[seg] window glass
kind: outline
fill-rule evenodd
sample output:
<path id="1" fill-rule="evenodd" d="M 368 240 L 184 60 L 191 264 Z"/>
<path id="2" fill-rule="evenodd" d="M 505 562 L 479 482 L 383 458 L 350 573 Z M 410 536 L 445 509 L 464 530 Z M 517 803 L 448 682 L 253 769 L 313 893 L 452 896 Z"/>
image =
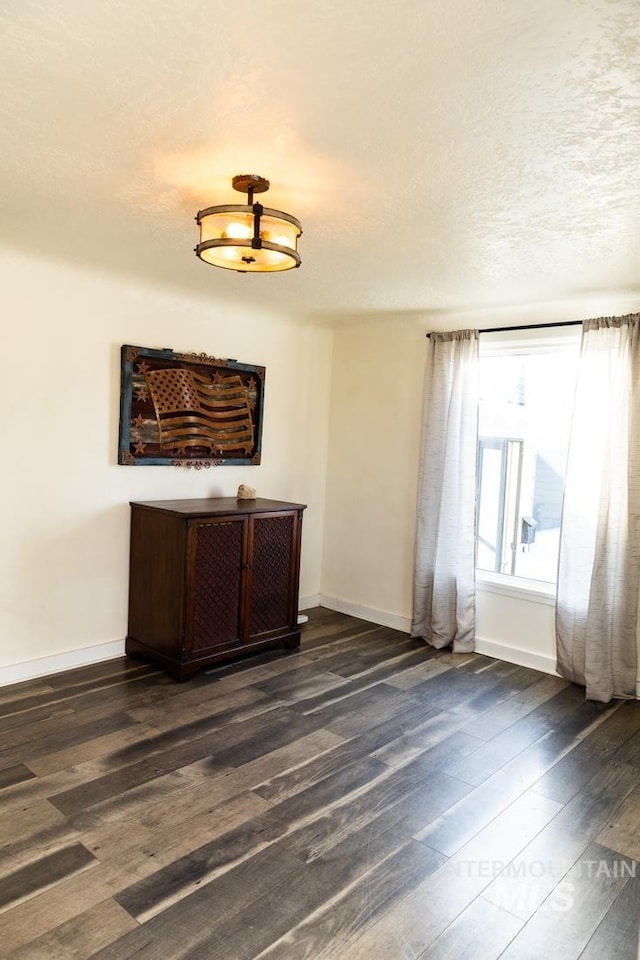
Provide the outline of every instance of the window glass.
<path id="1" fill-rule="evenodd" d="M 579 328 L 572 328 L 571 335 L 561 329 L 558 336 L 535 337 L 531 332 L 516 338 L 491 340 L 492 335 L 481 335 L 478 466 L 477 569 L 501 574 L 555 583 L 556 579 L 564 478 L 579 345 Z"/>

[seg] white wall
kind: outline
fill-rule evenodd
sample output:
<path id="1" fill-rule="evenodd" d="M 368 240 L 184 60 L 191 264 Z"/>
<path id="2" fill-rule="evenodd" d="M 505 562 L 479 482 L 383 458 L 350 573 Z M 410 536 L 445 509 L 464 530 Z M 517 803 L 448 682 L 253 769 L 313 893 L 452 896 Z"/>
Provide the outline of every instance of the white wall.
<path id="1" fill-rule="evenodd" d="M 322 581 L 323 602 L 336 609 L 409 631 L 411 615 L 417 484 L 427 330 L 564 321 L 586 317 L 627 313 L 640 308 L 640 301 L 621 300 L 539 305 L 524 309 L 444 316 L 405 316 L 353 322 L 335 330 L 328 466 L 327 506 Z M 546 598 L 519 597 L 479 587 L 477 610 L 478 649 L 482 652 L 552 672 L 555 666 L 554 608 Z"/>
<path id="2" fill-rule="evenodd" d="M 240 481 L 256 486 L 259 496 L 308 503 L 303 526 L 301 597 L 318 597 L 323 535 L 332 333 L 271 312 L 215 300 L 215 275 L 211 277 L 211 298 L 191 298 L 49 260 L 38 260 L 9 251 L 0 254 L 0 272 L 3 295 L 2 434 L 3 467 L 0 475 L 3 509 L 0 573 L 0 681 L 9 682 L 122 651 L 127 619 L 129 500 L 234 495 Z M 208 353 L 266 366 L 265 410 L 262 465 L 255 467 L 222 467 L 199 471 L 170 467 L 126 467 L 117 465 L 119 407 L 120 347 L 122 343 Z"/>
<path id="3" fill-rule="evenodd" d="M 381 619 L 407 629 L 401 620 L 410 616 L 418 466 L 424 366 L 424 321 L 381 321 L 348 325 L 334 332 L 334 345 L 324 560 L 321 592 L 328 598 L 353 605 L 344 611 L 357 613 L 356 605 L 362 605 L 361 615 Z"/>

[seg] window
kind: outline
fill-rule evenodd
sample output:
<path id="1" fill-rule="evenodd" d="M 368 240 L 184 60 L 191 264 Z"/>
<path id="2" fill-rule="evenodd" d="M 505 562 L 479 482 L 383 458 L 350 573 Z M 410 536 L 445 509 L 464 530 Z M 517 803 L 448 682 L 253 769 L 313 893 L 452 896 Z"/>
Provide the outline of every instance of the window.
<path id="1" fill-rule="evenodd" d="M 550 584 L 556 581 L 564 476 L 580 339 L 580 327 L 568 327 L 536 332 L 524 330 L 516 333 L 482 334 L 480 338 L 480 383 L 476 552 L 476 569 L 503 577 L 524 578 Z"/>

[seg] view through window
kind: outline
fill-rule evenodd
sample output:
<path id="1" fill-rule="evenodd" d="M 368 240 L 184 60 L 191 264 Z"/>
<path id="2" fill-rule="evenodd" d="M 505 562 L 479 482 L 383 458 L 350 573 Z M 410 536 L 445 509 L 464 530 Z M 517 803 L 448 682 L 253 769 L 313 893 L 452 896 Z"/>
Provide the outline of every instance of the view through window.
<path id="1" fill-rule="evenodd" d="M 477 523 L 477 568 L 484 571 L 552 583 L 556 581 L 564 477 L 579 347 L 579 327 L 544 332 L 545 336 L 537 336 L 530 331 L 507 335 L 482 334 L 480 340 L 480 380 Z"/>

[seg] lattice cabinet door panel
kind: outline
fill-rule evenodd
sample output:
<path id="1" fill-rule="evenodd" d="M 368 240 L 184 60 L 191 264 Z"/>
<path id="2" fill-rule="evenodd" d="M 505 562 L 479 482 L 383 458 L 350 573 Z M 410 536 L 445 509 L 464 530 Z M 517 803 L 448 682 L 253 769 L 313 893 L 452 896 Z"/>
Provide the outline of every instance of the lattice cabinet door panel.
<path id="1" fill-rule="evenodd" d="M 243 576 L 246 548 L 246 518 L 193 523 L 190 530 L 191 570 L 192 583 L 190 591 L 191 603 L 189 622 L 190 651 L 195 653 L 214 647 L 241 642 L 242 624 Z"/>
<path id="2" fill-rule="evenodd" d="M 249 614 L 248 623 L 250 638 L 288 628 L 293 629 L 297 620 L 296 599 L 295 595 L 297 583 L 292 581 L 292 570 L 297 544 L 297 514 L 291 513 L 264 517 L 257 515 L 250 520 Z"/>

